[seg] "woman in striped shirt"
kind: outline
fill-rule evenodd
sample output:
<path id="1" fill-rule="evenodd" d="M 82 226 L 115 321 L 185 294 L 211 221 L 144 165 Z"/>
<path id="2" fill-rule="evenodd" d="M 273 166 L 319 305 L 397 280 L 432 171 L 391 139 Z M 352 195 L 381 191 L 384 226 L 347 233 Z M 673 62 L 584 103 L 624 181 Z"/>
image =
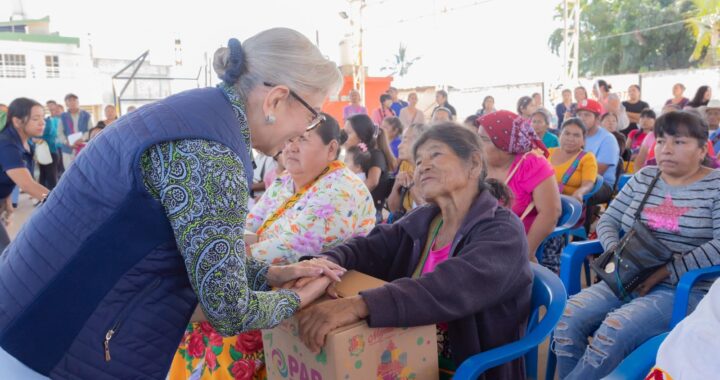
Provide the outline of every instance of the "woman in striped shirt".
<path id="1" fill-rule="evenodd" d="M 659 177 L 639 218 L 666 247 L 675 253 L 673 260 L 660 269 L 639 286 L 629 302 L 618 299 L 605 283 L 595 284 L 571 298 L 564 314 L 555 331 L 555 352 L 558 357 L 558 371 L 561 379 L 577 379 L 602 378 L 613 370 L 625 356 L 649 338 L 666 331 L 669 326 L 677 281 L 686 271 L 720 264 L 720 173 L 702 165 L 707 150 L 708 128 L 700 118 L 687 112 L 671 112 L 659 117 L 655 126 L 657 166 L 649 166 L 638 172 L 626 185 L 602 217 L 598 226 L 599 238 L 605 250 L 613 249 L 620 240 L 620 230 L 629 231 L 634 221 L 634 214 L 654 178 Z M 690 310 L 695 307 L 712 283 L 700 283 L 690 295 Z M 589 346 L 587 337 L 591 334 L 593 338 Z"/>

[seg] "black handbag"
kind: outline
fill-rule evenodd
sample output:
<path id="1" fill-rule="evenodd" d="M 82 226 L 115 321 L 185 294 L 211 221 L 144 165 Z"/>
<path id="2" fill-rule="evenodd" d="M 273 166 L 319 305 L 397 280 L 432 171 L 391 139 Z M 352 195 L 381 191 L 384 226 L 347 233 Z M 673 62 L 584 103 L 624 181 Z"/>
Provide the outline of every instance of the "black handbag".
<path id="1" fill-rule="evenodd" d="M 391 224 L 397 221 L 403 217 L 407 212 L 404 206 L 403 201 L 409 191 L 409 187 L 401 186 L 398 191 L 399 191 L 400 205 L 398 210 L 390 213 L 387 223 Z"/>
<path id="2" fill-rule="evenodd" d="M 606 283 L 619 299 L 628 299 L 630 294 L 646 279 L 662 266 L 667 264 L 673 257 L 673 252 L 655 237 L 652 232 L 640 220 L 641 213 L 647 201 L 661 174 L 659 171 L 657 175 L 652 181 L 634 216 L 634 222 L 630 231 L 626 233 L 615 248 L 605 252 L 591 262 L 590 266 L 600 279 Z"/>

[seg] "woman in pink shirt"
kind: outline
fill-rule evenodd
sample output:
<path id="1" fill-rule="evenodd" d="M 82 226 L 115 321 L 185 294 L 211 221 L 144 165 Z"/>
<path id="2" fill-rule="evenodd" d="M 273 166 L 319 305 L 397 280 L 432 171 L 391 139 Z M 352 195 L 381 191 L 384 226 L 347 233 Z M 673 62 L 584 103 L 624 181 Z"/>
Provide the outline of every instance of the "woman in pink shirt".
<path id="1" fill-rule="evenodd" d="M 537 136 L 531 127 L 523 123 L 523 119 L 510 111 L 498 111 L 478 118 L 476 122 L 487 158 L 488 170 L 488 177 L 505 183 L 513 192 L 512 211 L 523 220 L 528 239 L 530 260 L 536 261 L 535 252 L 542 242 L 554 229 L 561 212 L 560 198 L 553 167 L 546 159 L 547 149 Z M 537 154 L 534 150 L 540 150 L 545 156 Z"/>
<path id="2" fill-rule="evenodd" d="M 381 126 L 384 119 L 391 116 L 396 116 L 394 112 L 391 108 L 392 102 L 392 98 L 388 94 L 382 94 L 380 98 L 380 107 L 374 111 L 371 117 L 373 123 L 377 126 Z"/>

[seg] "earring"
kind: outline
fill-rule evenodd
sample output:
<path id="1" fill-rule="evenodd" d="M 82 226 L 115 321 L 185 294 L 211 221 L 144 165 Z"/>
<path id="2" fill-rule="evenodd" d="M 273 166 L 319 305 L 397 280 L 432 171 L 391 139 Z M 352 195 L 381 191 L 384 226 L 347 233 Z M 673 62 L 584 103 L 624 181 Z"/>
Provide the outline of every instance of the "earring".
<path id="1" fill-rule="evenodd" d="M 276 120 L 276 118 L 272 115 L 267 115 L 265 119 L 267 124 L 274 124 Z"/>

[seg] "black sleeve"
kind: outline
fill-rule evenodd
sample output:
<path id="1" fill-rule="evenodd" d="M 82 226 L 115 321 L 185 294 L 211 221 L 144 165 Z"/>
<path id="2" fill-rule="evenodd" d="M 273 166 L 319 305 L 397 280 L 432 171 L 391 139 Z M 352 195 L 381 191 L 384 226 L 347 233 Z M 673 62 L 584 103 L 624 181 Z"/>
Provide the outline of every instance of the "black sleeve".
<path id="1" fill-rule="evenodd" d="M 379 167 L 383 173 L 386 173 L 388 169 L 387 162 L 385 158 L 385 155 L 381 151 L 377 149 L 373 149 L 371 152 L 371 159 L 370 168 L 375 167 Z"/>
<path id="2" fill-rule="evenodd" d="M 633 104 L 628 103 L 630 102 L 623 102 L 623 104 L 626 108 L 627 113 L 628 112 L 637 113 L 641 113 L 645 108 L 649 108 L 649 104 L 643 101 L 638 101 L 640 102 Z"/>

